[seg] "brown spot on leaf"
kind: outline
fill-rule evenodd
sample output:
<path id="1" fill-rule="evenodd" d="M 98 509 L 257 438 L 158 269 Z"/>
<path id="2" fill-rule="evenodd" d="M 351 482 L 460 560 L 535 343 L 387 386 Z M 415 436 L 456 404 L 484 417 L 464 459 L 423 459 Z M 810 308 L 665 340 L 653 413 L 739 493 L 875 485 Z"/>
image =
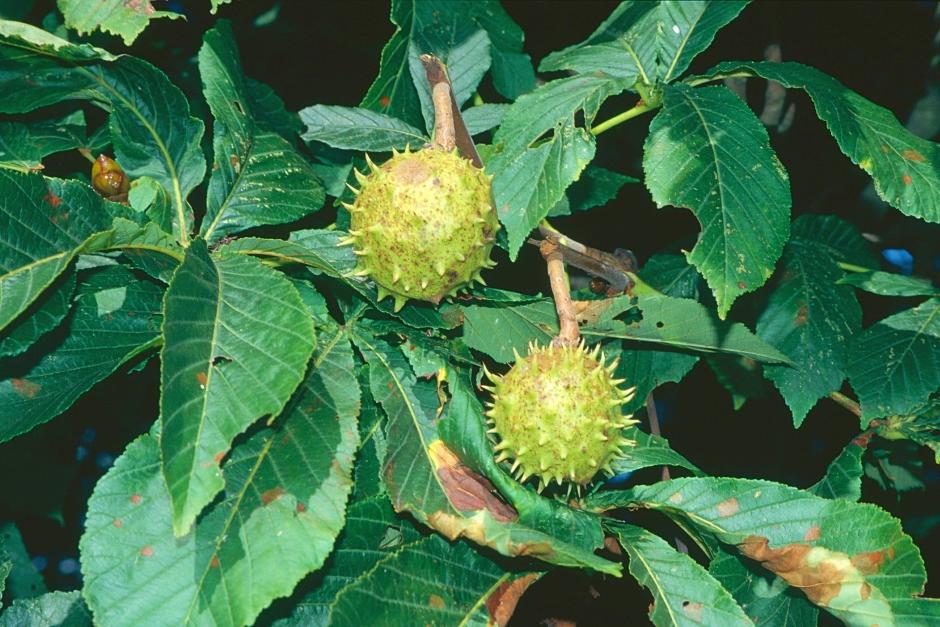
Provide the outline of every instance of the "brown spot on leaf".
<path id="1" fill-rule="evenodd" d="M 54 207 L 58 207 L 62 202 L 60 197 L 54 194 L 50 189 L 45 196 L 44 199 L 50 206 Z"/>
<path id="2" fill-rule="evenodd" d="M 681 493 L 680 492 L 676 492 L 668 498 L 668 502 L 675 504 L 679 504 L 683 501 L 683 497 Z"/>
<path id="3" fill-rule="evenodd" d="M 910 175 L 906 174 L 905 173 L 902 177 L 902 182 L 903 180 L 904 185 L 909 185 L 912 183 L 912 179 Z"/>
<path id="4" fill-rule="evenodd" d="M 221 464 L 221 463 L 227 453 L 224 451 L 219 451 L 221 452 L 216 453 L 214 457 L 214 462 L 215 460 L 216 464 Z"/>
<path id="5" fill-rule="evenodd" d="M 852 443 L 861 448 L 866 448 L 870 442 L 873 434 L 870 432 L 866 432 L 859 435 L 851 441 Z"/>
<path id="6" fill-rule="evenodd" d="M 454 507 L 460 511 L 488 510 L 496 520 L 503 522 L 515 521 L 518 517 L 516 511 L 497 497 L 493 485 L 484 477 L 474 472 L 460 462 L 459 458 L 441 440 L 436 440 L 429 446 L 428 450 L 444 489 Z"/>
<path id="7" fill-rule="evenodd" d="M 902 152 L 902 157 L 905 159 L 916 162 L 925 162 L 925 157 L 920 153 L 916 150 L 912 149 L 907 149 Z"/>
<path id="8" fill-rule="evenodd" d="M 130 502 L 134 505 L 138 505 L 141 503 L 142 499 L 141 495 L 135 493 L 135 494 L 131 495 L 130 500 Z"/>
<path id="9" fill-rule="evenodd" d="M 116 528 L 121 528 L 123 524 L 121 519 L 117 518 L 115 518 L 112 522 L 113 526 Z"/>
<path id="10" fill-rule="evenodd" d="M 885 551 L 872 551 L 870 552 L 865 552 L 854 555 L 851 559 L 852 564 L 863 574 L 872 574 L 878 572 L 884 564 L 885 558 Z"/>
<path id="11" fill-rule="evenodd" d="M 701 622 L 703 613 L 703 605 L 699 602 L 684 601 L 682 604 L 683 613 L 691 620 L 697 622 Z"/>
<path id="12" fill-rule="evenodd" d="M 737 285 L 739 289 L 743 289 L 742 290 L 746 289 L 746 285 L 743 281 L 739 281 Z"/>
<path id="13" fill-rule="evenodd" d="M 528 587 L 538 579 L 539 575 L 533 573 L 502 583 L 485 599 L 485 605 L 494 624 L 498 627 L 505 627 L 511 618 L 522 595 Z"/>
<path id="14" fill-rule="evenodd" d="M 207 383 L 207 376 L 205 372 L 198 372 L 195 376 L 195 378 L 200 385 L 204 388 Z"/>
<path id="15" fill-rule="evenodd" d="M 379 100 L 380 105 L 383 107 L 388 107 L 390 103 L 390 99 L 387 95 L 383 95 Z"/>
<path id="16" fill-rule="evenodd" d="M 147 16 L 152 16 L 155 12 L 150 0 L 126 0 L 124 4 L 127 8 Z"/>
<path id="17" fill-rule="evenodd" d="M 261 494 L 261 500 L 265 506 L 269 504 L 278 498 L 285 493 L 285 489 L 280 486 L 273 488 L 266 491 Z"/>
<path id="18" fill-rule="evenodd" d="M 220 561 L 217 555 L 213 555 L 213 556 L 210 561 L 210 568 L 218 568 L 220 565 Z"/>
<path id="19" fill-rule="evenodd" d="M 855 597 L 861 599 L 863 594 L 871 594 L 871 590 L 864 578 L 862 566 L 877 569 L 886 552 L 860 553 L 850 560 L 847 554 L 820 547 L 812 547 L 807 544 L 795 543 L 772 549 L 766 537 L 751 535 L 737 546 L 743 555 L 762 563 L 763 567 L 773 572 L 793 586 L 801 589 L 812 602 L 825 607 L 838 595 L 843 602 Z"/>
<path id="20" fill-rule="evenodd" d="M 819 525 L 812 525 L 807 531 L 804 535 L 804 540 L 809 542 L 817 540 L 821 537 L 821 529 Z"/>
<path id="21" fill-rule="evenodd" d="M 720 517 L 726 517 L 734 515 L 740 511 L 739 503 L 736 498 L 733 497 L 721 502 L 717 506 L 717 510 Z"/>
<path id="22" fill-rule="evenodd" d="M 435 609 L 442 609 L 446 606 L 444 599 L 438 595 L 434 594 L 431 594 L 428 600 L 428 606 Z"/>
<path id="23" fill-rule="evenodd" d="M 140 550 L 140 555 L 144 557 L 149 557 L 153 556 L 154 552 L 153 548 L 149 545 L 142 547 Z"/>
<path id="24" fill-rule="evenodd" d="M 797 326 L 802 326 L 807 323 L 808 315 L 808 307 L 806 303 L 802 303 L 799 308 L 795 318 L 794 324 Z"/>
<path id="25" fill-rule="evenodd" d="M 623 553 L 622 549 L 617 539 L 611 536 L 606 536 L 604 540 L 604 544 L 606 549 L 610 552 L 616 555 L 621 556 Z"/>
<path id="26" fill-rule="evenodd" d="M 871 585 L 867 583 L 863 583 L 860 589 L 860 597 L 864 600 L 868 599 L 871 594 Z"/>
<path id="27" fill-rule="evenodd" d="M 11 383 L 13 388 L 16 393 L 25 398 L 30 399 L 34 398 L 41 389 L 41 386 L 25 379 L 16 378 L 12 378 Z"/>
<path id="28" fill-rule="evenodd" d="M 307 509 L 306 505 L 302 502 L 298 502 L 296 505 L 296 510 L 298 513 L 302 513 L 306 511 Z"/>

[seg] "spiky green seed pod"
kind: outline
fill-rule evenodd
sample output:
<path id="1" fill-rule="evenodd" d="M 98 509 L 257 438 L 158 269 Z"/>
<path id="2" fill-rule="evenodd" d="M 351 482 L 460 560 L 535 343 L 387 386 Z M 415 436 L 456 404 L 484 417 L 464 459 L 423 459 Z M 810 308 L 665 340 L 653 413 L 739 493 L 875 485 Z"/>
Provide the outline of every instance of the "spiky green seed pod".
<path id="1" fill-rule="evenodd" d="M 344 205 L 351 213 L 350 239 L 358 259 L 357 273 L 371 277 L 377 283 L 380 299 L 393 296 L 396 311 L 410 298 L 436 303 L 475 280 L 481 282 L 480 270 L 493 265 L 489 258 L 499 225 L 492 201 L 490 178 L 454 151 L 448 152 L 433 147 L 414 152 L 394 153 L 392 158 L 378 167 L 369 160 L 371 172 L 368 176 L 355 172 L 361 186 L 354 203 Z"/>
<path id="2" fill-rule="evenodd" d="M 619 386 L 623 381 L 612 378 L 617 361 L 607 366 L 598 346 L 590 353 L 583 342 L 577 347 L 538 347 L 530 345 L 528 354 L 522 359 L 517 354 L 515 365 L 502 378 L 486 373 L 493 382 L 493 400 L 487 415 L 491 424 L 490 432 L 499 438 L 494 448 L 499 462 L 511 462 L 511 470 L 520 481 L 537 476 L 540 490 L 554 481 L 560 486 L 566 484 L 579 487 L 587 484 L 601 471 L 611 474 L 610 463 L 622 455 L 623 448 L 635 444 L 622 436 L 623 429 L 637 422 L 621 414 L 621 406 L 633 398 L 636 389 L 623 390 Z"/>

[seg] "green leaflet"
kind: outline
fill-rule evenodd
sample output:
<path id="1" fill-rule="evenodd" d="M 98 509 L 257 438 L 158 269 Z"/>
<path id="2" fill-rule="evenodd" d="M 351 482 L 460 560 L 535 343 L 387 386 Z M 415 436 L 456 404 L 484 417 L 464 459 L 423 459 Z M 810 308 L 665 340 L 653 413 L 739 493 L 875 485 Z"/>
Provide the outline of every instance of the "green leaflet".
<path id="1" fill-rule="evenodd" d="M 295 627 L 324 626 L 328 623 L 331 608 L 339 593 L 348 586 L 355 585 L 381 561 L 421 541 L 424 537 L 409 520 L 397 517 L 386 497 L 381 496 L 352 502 L 348 509 L 345 526 L 330 560 L 324 568 L 318 586 L 299 601 L 290 617 L 276 623 L 277 627 Z"/>
<path id="2" fill-rule="evenodd" d="M 673 298 L 648 291 L 636 298 L 635 305 L 643 318 L 639 320 L 622 320 L 616 317 L 634 306 L 631 298 L 623 296 L 598 302 L 597 308 L 591 311 L 592 320 L 582 328 L 582 333 L 589 338 L 617 338 L 655 345 L 659 348 L 676 349 L 705 353 L 724 353 L 743 357 L 766 363 L 788 363 L 787 357 L 755 335 L 742 324 L 716 320 L 714 315 L 698 302 L 683 298 Z M 683 364 L 674 364 L 678 368 Z"/>
<path id="3" fill-rule="evenodd" d="M 765 570 L 752 561 L 739 558 L 733 550 L 719 547 L 716 555 L 709 564 L 709 571 L 747 612 L 748 616 L 757 627 L 804 627 L 817 625 L 819 610 L 797 589 L 789 586 L 784 580 Z"/>
<path id="4" fill-rule="evenodd" d="M 849 272 L 840 279 L 838 283 L 852 286 L 865 291 L 884 296 L 940 296 L 940 288 L 934 287 L 930 281 L 926 279 L 879 271 Z"/>
<path id="5" fill-rule="evenodd" d="M 300 110 L 300 116 L 306 127 L 306 131 L 301 135 L 305 141 L 319 141 L 335 148 L 363 151 L 386 152 L 396 149 L 402 150 L 409 146 L 416 150 L 429 141 L 422 131 L 398 119 L 363 108 L 344 107 L 323 105 L 314 105 Z"/>
<path id="6" fill-rule="evenodd" d="M 485 353 L 500 363 L 509 363 L 514 361 L 514 351 L 525 355 L 529 343 L 534 341 L 541 346 L 549 343 L 553 335 L 557 333 L 557 316 L 553 301 L 544 299 L 535 302 L 506 307 L 493 307 L 474 305 L 461 307 L 464 316 L 463 339 L 467 346 Z"/>
<path id="7" fill-rule="evenodd" d="M 201 510 L 224 485 L 219 466 L 235 438 L 261 416 L 278 414 L 302 378 L 315 343 L 313 324 L 296 290 L 284 276 L 245 255 L 210 257 L 205 243 L 197 239 L 187 250 L 186 258 L 173 277 L 165 297 L 163 335 L 161 404 L 163 469 L 173 506 L 173 529 L 178 537 L 186 533 Z"/>
<path id="8" fill-rule="evenodd" d="M 288 595 L 302 577 L 323 565 L 345 523 L 345 505 L 350 491 L 353 458 L 358 442 L 356 419 L 361 406 L 352 351 L 346 334 L 335 327 L 321 331 L 322 342 L 303 383 L 272 427 L 259 429 L 233 449 L 221 469 L 226 491 L 197 521 L 192 533 L 174 539 L 171 501 L 162 478 L 158 437 L 147 434 L 133 442 L 99 483 L 89 503 L 89 512 L 81 547 L 84 594 L 99 623 L 111 625 L 248 625 L 273 599 Z"/>
<path id="9" fill-rule="evenodd" d="M 625 492 L 600 492 L 589 499 L 590 508 L 601 510 L 632 505 L 662 511 L 699 535 L 716 539 L 724 544 L 735 545 L 742 555 L 759 563 L 805 593 L 808 599 L 850 625 L 897 624 L 894 604 L 908 602 L 922 592 L 926 576 L 919 550 L 901 529 L 900 522 L 876 506 L 841 500 L 823 499 L 790 487 L 766 481 L 717 478 L 691 478 L 660 482 L 652 486 L 640 486 Z"/>
<path id="10" fill-rule="evenodd" d="M 337 626 L 426 624 L 431 625 L 472 625 L 481 627 L 495 623 L 492 610 L 500 606 L 492 600 L 498 600 L 503 593 L 500 587 L 518 581 L 517 586 L 523 589 L 539 578 L 538 574 L 517 574 L 506 572 L 495 562 L 479 554 L 465 542 L 449 543 L 436 534 L 405 547 L 399 552 L 380 561 L 373 570 L 344 589 L 332 605 L 329 624 Z"/>
<path id="11" fill-rule="evenodd" d="M 53 591 L 34 598 L 24 598 L 18 599 L 0 615 L 0 627 L 19 627 L 25 625 L 32 627 L 91 627 L 92 623 L 89 613 L 83 602 L 79 591 L 65 592 Z"/>
<path id="12" fill-rule="evenodd" d="M 67 272 L 39 297 L 18 321 L 0 333 L 0 357 L 12 357 L 23 353 L 40 338 L 58 325 L 70 310 L 76 281 L 74 272 Z"/>
<path id="13" fill-rule="evenodd" d="M 0 441 L 8 440 L 54 418 L 72 405 L 78 397 L 132 358 L 156 346 L 159 337 L 161 289 L 149 282 L 138 280 L 126 269 L 118 266 L 109 266 L 92 272 L 79 286 L 73 313 L 62 328 L 67 337 L 49 353 L 34 361 L 28 351 L 21 360 L 10 360 L 4 363 L 0 375 L 0 414 L 4 419 L 0 424 Z"/>
<path id="14" fill-rule="evenodd" d="M 702 232 L 688 259 L 704 276 L 717 299 L 719 316 L 724 319 L 737 296 L 761 287 L 769 277 L 789 235 L 790 192 L 787 173 L 771 148 L 765 128 L 746 105 L 725 87 L 690 88 L 684 85 L 673 85 L 664 90 L 663 108 L 652 121 L 644 149 L 643 166 L 647 185 L 657 206 L 673 205 L 690 209 L 702 226 Z"/>
<path id="15" fill-rule="evenodd" d="M 418 54 L 431 53 L 445 60 L 450 50 L 481 29 L 487 31 L 491 44 L 494 84 L 502 95 L 513 98 L 532 87 L 535 78 L 528 56 L 522 52 L 523 33 L 496 0 L 486 0 L 467 4 L 451 2 L 447 0 L 393 0 L 391 7 L 391 21 L 397 29 L 383 48 L 378 76 L 370 87 L 360 106 L 387 114 L 415 126 L 422 126 L 421 104 L 412 77 L 409 60 L 412 45 L 417 49 Z"/>
<path id="16" fill-rule="evenodd" d="M 629 558 L 629 571 L 641 584 L 651 591 L 654 601 L 651 607 L 650 618 L 657 627 L 704 625 L 750 626 L 754 625 L 724 587 L 687 554 L 679 552 L 658 536 L 639 527 L 622 524 L 609 524 Z"/>
<path id="17" fill-rule="evenodd" d="M 621 3 L 586 41 L 549 55 L 539 65 L 540 71 L 571 70 L 581 73 L 602 72 L 614 77 L 632 80 L 640 79 L 649 84 L 660 82 L 667 83 L 681 75 L 688 67 L 693 59 L 711 44 L 718 30 L 734 20 L 748 2 L 715 2 L 682 0 L 672 1 Z"/>
<path id="18" fill-rule="evenodd" d="M 837 263 L 867 264 L 875 261 L 855 227 L 833 216 L 807 215 L 794 220 L 791 238 L 782 257 L 779 278 L 764 310 L 758 320 L 756 331 L 759 336 L 789 356 L 794 366 L 767 366 L 764 372 L 777 388 L 791 409 L 795 427 L 799 427 L 807 414 L 819 399 L 840 388 L 844 380 L 848 345 L 861 329 L 862 313 L 854 292 L 846 286 L 837 285 L 842 274 Z"/>
<path id="19" fill-rule="evenodd" d="M 76 30 L 80 34 L 90 33 L 98 29 L 121 37 L 128 46 L 142 33 L 152 19 L 165 18 L 177 19 L 182 18 L 182 14 L 169 11 L 155 11 L 150 0 L 144 0 L 134 3 L 121 0 L 58 0 L 58 7 L 65 18 L 66 27 Z"/>
<path id="20" fill-rule="evenodd" d="M 88 44 L 76 44 L 56 36 L 38 27 L 25 23 L 0 19 L 0 41 L 24 50 L 51 55 L 64 60 L 79 62 L 83 61 L 102 60 L 110 61 L 117 58 L 104 50 Z"/>
<path id="21" fill-rule="evenodd" d="M 19 531 L 12 522 L 0 523 L 0 573 L 4 573 L 0 578 L 5 580 L 0 586 L 5 586 L 10 598 L 30 598 L 40 596 L 48 591 L 44 580 L 31 561 Z"/>
<path id="22" fill-rule="evenodd" d="M 93 237 L 110 229 L 111 223 L 104 201 L 89 187 L 79 182 L 45 178 L 38 175 L 22 174 L 0 169 L 0 332 L 18 316 L 67 268 L 74 256 L 88 247 Z"/>
<path id="23" fill-rule="evenodd" d="M 940 298 L 932 298 L 916 307 L 888 317 L 872 325 L 854 339 L 849 351 L 847 369 L 849 380 L 859 398 L 862 409 L 862 427 L 867 427 L 870 419 L 914 413 L 927 404 L 929 398 L 940 390 Z"/>
<path id="24" fill-rule="evenodd" d="M 583 109 L 586 126 L 591 124 L 602 102 L 608 97 L 624 90 L 629 84 L 601 76 L 588 75 L 571 77 L 552 81 L 521 97 L 507 110 L 493 141 L 494 150 L 486 162 L 486 171 L 493 175 L 493 195 L 500 221 L 507 229 L 510 257 L 514 261 L 526 237 L 562 198 L 567 187 L 578 179 L 585 167 L 594 157 L 595 139 L 587 130 L 575 124 L 575 114 Z M 537 141 L 547 133 L 551 134 L 542 141 Z"/>
<path id="25" fill-rule="evenodd" d="M 275 132 L 261 130 L 251 115 L 251 103 L 230 24 L 221 21 L 215 28 L 207 32 L 199 56 L 199 65 L 204 87 L 204 94 L 215 119 L 213 142 L 214 164 L 207 195 L 207 210 L 200 229 L 201 236 L 211 243 L 231 234 L 256 226 L 294 221 L 320 208 L 325 200 L 325 193 L 309 163 L 293 147 L 288 140 Z"/>
<path id="26" fill-rule="evenodd" d="M 862 459 L 872 434 L 864 433 L 852 439 L 834 460 L 830 463 L 824 476 L 815 484 L 806 490 L 822 498 L 836 499 L 840 498 L 852 501 L 857 501 L 861 499 L 861 477 L 863 473 Z"/>
<path id="27" fill-rule="evenodd" d="M 647 433 L 634 426 L 624 431 L 623 436 L 635 441 L 636 445 L 625 449 L 623 456 L 615 460 L 611 465 L 615 474 L 634 471 L 654 466 L 672 466 L 687 469 L 695 476 L 701 476 L 706 474 L 679 453 L 672 449 L 665 438 Z"/>
<path id="28" fill-rule="evenodd" d="M 707 77 L 743 72 L 776 81 L 787 87 L 804 89 L 814 102 L 817 115 L 824 121 L 843 153 L 852 161 L 872 177 L 876 191 L 882 199 L 905 214 L 931 222 L 940 222 L 940 148 L 936 143 L 917 137 L 905 129 L 890 111 L 873 103 L 847 88 L 838 81 L 814 68 L 791 62 L 778 63 L 760 62 L 723 62 L 708 72 Z"/>
<path id="29" fill-rule="evenodd" d="M 26 172 L 43 169 L 42 159 L 48 155 L 86 146 L 88 142 L 85 137 L 85 120 L 83 111 L 79 110 L 59 119 L 37 122 L 22 123 L 18 122 L 0 122 L 0 167 Z"/>

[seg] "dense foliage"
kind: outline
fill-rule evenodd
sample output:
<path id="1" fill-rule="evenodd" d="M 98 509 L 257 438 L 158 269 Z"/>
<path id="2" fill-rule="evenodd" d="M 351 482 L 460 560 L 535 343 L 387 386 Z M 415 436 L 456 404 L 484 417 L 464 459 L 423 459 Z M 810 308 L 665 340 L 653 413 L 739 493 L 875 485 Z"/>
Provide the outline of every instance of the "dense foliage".
<path id="1" fill-rule="evenodd" d="M 250 625 L 277 599 L 279 625 L 507 625 L 527 591 L 549 572 L 570 569 L 638 581 L 652 596 L 649 617 L 657 625 L 815 625 L 825 612 L 849 625 L 940 625 L 940 601 L 923 597 L 927 574 L 920 550 L 891 513 L 861 500 L 861 478 L 879 442 L 906 441 L 940 455 L 940 290 L 928 280 L 885 272 L 859 229 L 834 215 L 807 213 L 792 219 L 789 177 L 761 120 L 732 88 L 746 77 L 806 93 L 844 156 L 870 176 L 879 198 L 908 217 L 940 224 L 940 146 L 910 133 L 892 114 L 819 70 L 795 62 L 727 61 L 694 76 L 687 69 L 747 2 L 623 2 L 587 40 L 550 54 L 533 67 L 519 27 L 496 1 L 392 0 L 393 35 L 382 51 L 379 74 L 358 106 L 319 103 L 291 113 L 270 87 L 244 74 L 234 31 L 224 19 L 206 32 L 196 61 L 205 103 L 195 103 L 153 64 L 91 44 L 87 34 L 105 30 L 130 45 L 152 19 L 178 16 L 141 2 L 58 0 L 64 23 L 0 21 L 0 403 L 0 442 L 8 442 L 56 418 L 101 380 L 160 361 L 159 420 L 128 445 L 93 490 L 80 544 L 82 590 L 46 593 L 13 524 L 0 534 L 0 592 L 13 603 L 0 614 L 0 625 Z M 830 398 L 858 417 L 858 432 L 815 485 L 803 489 L 765 480 L 709 476 L 657 433 L 653 392 L 664 383 L 680 383 L 701 359 L 742 402 L 761 372 L 785 400 L 797 429 L 820 399 Z M 586 405 L 604 406 L 603 461 L 615 478 L 579 476 L 576 491 L 536 479 L 544 456 L 516 468 L 487 422 L 485 370 L 497 381 L 531 346 L 570 345 L 581 339 L 616 366 L 594 383 L 585 365 Z M 489 177 L 499 226 L 460 244 L 483 252 L 456 287 L 434 284 L 420 301 L 388 285 L 425 280 L 415 264 L 442 277 L 466 258 L 443 238 L 421 254 L 377 254 L 404 237 L 369 238 L 350 224 L 368 173 L 399 151 L 438 150 L 442 117 L 453 115 L 461 166 L 484 165 L 462 197 L 478 206 Z M 629 255 L 607 253 L 563 235 L 548 220 L 602 207 L 625 185 L 645 185 L 657 206 L 688 209 L 702 228 L 691 251 L 662 251 L 639 268 Z M 602 132 L 646 115 L 650 128 L 641 153 L 642 180 L 592 164 Z M 533 249 L 538 242 L 551 276 L 552 296 L 473 285 L 495 242 L 493 276 Z M 895 313 L 865 326 L 859 292 L 901 299 Z M 85 174 L 44 170 L 48 156 L 77 150 L 91 162 Z M 504 407 L 539 405 L 546 397 L 503 385 Z M 679 477 L 640 486 L 630 473 L 666 465 Z M 593 287 L 569 288 L 565 265 L 594 277 Z M 435 210 L 427 222 L 446 222 L 450 208 L 427 186 Z M 369 219 L 395 213 L 396 202 L 385 202 Z M 436 86 L 450 88 L 449 109 L 442 109 Z M 646 509 L 675 524 L 650 526 Z M 482 102 L 484 80 L 500 102 Z M 433 78 L 436 59 L 445 63 L 448 76 Z M 745 294 L 751 317 L 734 307 Z"/>

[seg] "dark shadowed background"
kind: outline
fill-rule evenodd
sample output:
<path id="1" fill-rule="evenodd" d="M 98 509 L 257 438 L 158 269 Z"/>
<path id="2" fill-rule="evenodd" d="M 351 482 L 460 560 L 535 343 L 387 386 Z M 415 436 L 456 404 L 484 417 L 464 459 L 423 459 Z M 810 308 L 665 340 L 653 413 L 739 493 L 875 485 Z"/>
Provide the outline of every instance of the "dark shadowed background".
<path id="1" fill-rule="evenodd" d="M 210 17 L 207 0 L 167 3 L 188 16 L 187 21 L 155 21 L 131 50 L 166 71 L 188 94 L 197 115 L 205 111 L 194 61 L 204 31 L 219 17 L 233 19 L 246 73 L 271 85 L 293 111 L 314 103 L 356 106 L 377 73 L 380 50 L 393 31 L 385 1 L 239 0 Z M 28 549 L 51 589 L 74 589 L 81 585 L 77 549 L 87 499 L 94 484 L 130 440 L 146 430 L 158 415 L 159 364 L 155 358 L 136 374 L 118 374 L 81 399 L 66 415 L 0 448 L 0 520 L 13 519 L 22 531 Z M 768 44 L 779 43 L 784 59 L 814 65 L 907 121 L 915 104 L 938 79 L 930 58 L 938 53 L 936 2 L 763 2 L 749 6 L 738 20 L 720 32 L 714 45 L 693 63 L 691 72 L 705 70 L 721 60 L 761 59 Z M 682 383 L 666 385 L 656 393 L 663 433 L 675 448 L 710 474 L 771 479 L 804 488 L 819 479 L 829 462 L 858 431 L 857 418 L 828 400 L 821 401 L 796 431 L 785 403 L 769 385 L 739 411 L 703 361 Z M 772 143 L 790 173 L 794 216 L 806 212 L 838 214 L 877 238 L 876 250 L 883 253 L 886 268 L 940 278 L 940 230 L 866 199 L 867 176 L 841 154 L 803 94 L 790 93 L 796 116 L 786 133 L 771 132 Z M 688 210 L 656 209 L 643 185 L 632 185 L 605 207 L 553 222 L 561 231 L 600 249 L 632 249 L 641 263 L 655 252 L 692 248 L 699 226 Z M 559 573 L 543 580 L 524 600 L 513 624 L 535 624 L 546 616 L 578 620 L 578 625 L 644 623 L 650 596 L 636 586 L 622 592 L 614 582 L 575 573 Z M 526 50 L 536 63 L 549 52 L 583 40 L 617 5 L 612 1 L 508 0 L 504 7 L 527 33 Z M 928 451 L 905 453 L 921 463 L 925 488 L 896 494 L 865 478 L 863 498 L 881 505 L 900 517 L 923 551 L 929 574 L 940 579 L 940 475 Z M 599 138 L 596 164 L 620 172 L 641 177 L 641 147 L 650 115 L 614 128 Z M 526 249 L 514 266 L 502 255 L 499 268 L 486 275 L 489 284 L 526 292 L 549 291 L 542 261 L 534 249 Z M 52 2 L 0 2 L 0 11 L 26 13 L 25 20 L 38 25 L 54 6 Z M 868 325 L 907 302 L 860 294 Z M 636 97 L 626 94 L 610 99 L 598 117 L 599 121 L 631 106 Z M 731 313 L 754 328 L 754 295 L 740 299 Z M 748 87 L 749 101 L 760 111 L 764 84 L 753 80 Z M 95 36 L 94 42 L 115 52 L 126 51 L 116 39 Z M 480 91 L 487 103 L 500 100 L 486 81 Z M 326 209 L 311 223 L 324 225 L 333 219 Z M 642 481 L 657 480 L 658 471 L 637 474 Z M 81 165 L 65 161 L 54 164 L 64 170 Z M 931 595 L 940 595 L 936 578 Z"/>

